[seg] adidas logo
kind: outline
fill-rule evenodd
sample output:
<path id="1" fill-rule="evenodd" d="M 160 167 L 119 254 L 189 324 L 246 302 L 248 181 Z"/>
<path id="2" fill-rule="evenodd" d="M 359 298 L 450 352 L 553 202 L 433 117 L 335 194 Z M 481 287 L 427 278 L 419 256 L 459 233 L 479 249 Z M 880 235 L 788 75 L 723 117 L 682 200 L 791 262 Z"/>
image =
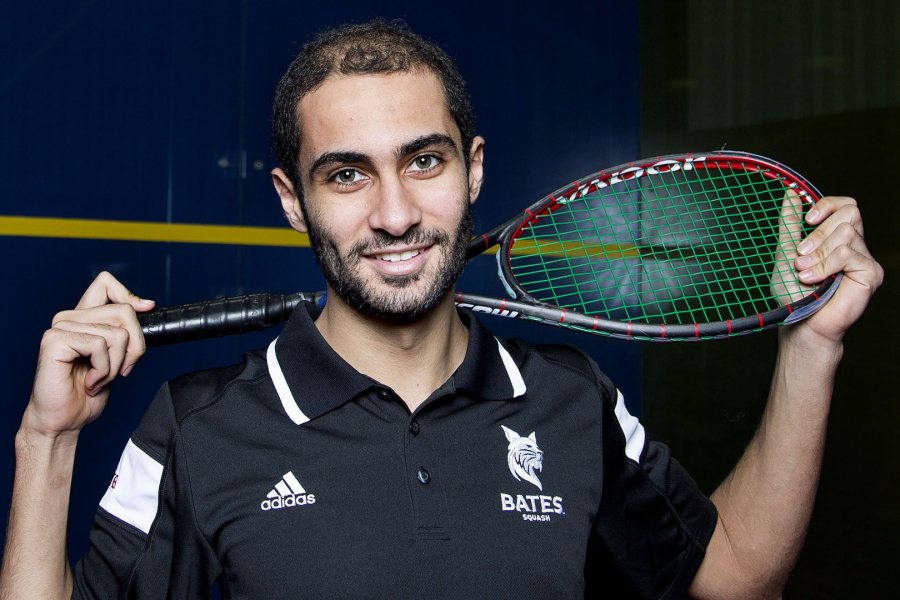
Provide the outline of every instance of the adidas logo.
<path id="1" fill-rule="evenodd" d="M 268 494 L 266 499 L 261 502 L 260 508 L 264 511 L 288 507 L 301 506 L 315 503 L 315 496 L 312 494 L 307 494 L 305 490 L 291 471 L 284 474 L 282 478 Z"/>

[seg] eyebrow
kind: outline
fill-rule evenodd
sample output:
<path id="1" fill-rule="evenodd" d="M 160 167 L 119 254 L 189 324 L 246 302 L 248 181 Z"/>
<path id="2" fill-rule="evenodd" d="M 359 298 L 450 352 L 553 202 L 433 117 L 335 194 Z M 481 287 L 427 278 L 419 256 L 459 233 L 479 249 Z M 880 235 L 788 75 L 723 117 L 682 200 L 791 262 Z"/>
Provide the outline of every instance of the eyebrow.
<path id="1" fill-rule="evenodd" d="M 457 151 L 457 145 L 450 136 L 438 133 L 421 136 L 403 144 L 395 152 L 396 157 L 403 157 L 417 152 L 428 147 L 440 146 L 452 151 Z M 317 172 L 330 165 L 339 164 L 371 162 L 371 158 L 366 154 L 348 151 L 325 152 L 315 160 L 308 171 L 309 178 L 312 179 Z"/>
<path id="2" fill-rule="evenodd" d="M 318 157 L 313 163 L 308 172 L 309 178 L 313 179 L 315 173 L 327 166 L 334 164 L 357 163 L 370 161 L 368 156 L 364 154 L 356 152 L 338 151 L 336 152 L 328 152 Z"/>
<path id="3" fill-rule="evenodd" d="M 453 151 L 457 151 L 457 146 L 451 137 L 444 134 L 435 133 L 416 138 L 398 148 L 396 153 L 398 157 L 406 156 L 414 153 L 431 146 L 440 146 Z"/>

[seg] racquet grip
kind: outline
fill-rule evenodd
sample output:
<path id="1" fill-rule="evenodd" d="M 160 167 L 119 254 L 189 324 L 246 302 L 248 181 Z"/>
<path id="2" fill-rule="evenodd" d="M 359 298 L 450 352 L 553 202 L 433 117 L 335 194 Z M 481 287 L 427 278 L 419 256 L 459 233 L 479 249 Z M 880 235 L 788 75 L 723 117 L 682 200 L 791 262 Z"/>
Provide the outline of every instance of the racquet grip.
<path id="1" fill-rule="evenodd" d="M 276 325 L 286 320 L 297 305 L 304 300 L 324 305 L 325 292 L 301 293 L 290 294 L 254 294 L 224 298 L 164 308 L 137 315 L 148 347 L 164 345 L 260 330 Z"/>

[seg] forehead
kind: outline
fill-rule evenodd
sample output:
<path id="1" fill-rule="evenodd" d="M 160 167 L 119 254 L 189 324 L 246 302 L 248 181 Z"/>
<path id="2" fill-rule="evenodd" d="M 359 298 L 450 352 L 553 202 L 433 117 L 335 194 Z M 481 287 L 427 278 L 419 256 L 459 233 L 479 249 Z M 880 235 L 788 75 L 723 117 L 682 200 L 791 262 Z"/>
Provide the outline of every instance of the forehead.
<path id="1" fill-rule="evenodd" d="M 450 114 L 439 78 L 429 71 L 413 71 L 386 74 L 346 75 L 329 76 L 318 88 L 301 99 L 298 109 L 301 127 L 301 164 L 306 164 L 315 157 L 330 151 L 353 151 L 375 156 L 393 150 L 411 139 L 435 133 L 448 135 L 461 145 L 459 131 Z"/>

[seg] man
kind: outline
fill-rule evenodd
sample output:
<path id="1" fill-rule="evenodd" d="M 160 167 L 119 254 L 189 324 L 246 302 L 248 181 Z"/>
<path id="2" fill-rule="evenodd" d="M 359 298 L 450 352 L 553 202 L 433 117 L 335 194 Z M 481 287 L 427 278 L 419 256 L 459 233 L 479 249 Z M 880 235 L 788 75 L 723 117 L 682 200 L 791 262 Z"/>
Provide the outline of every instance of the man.
<path id="1" fill-rule="evenodd" d="M 471 227 L 469 212 L 482 182 L 484 141 L 474 135 L 467 94 L 455 69 L 441 50 L 394 25 L 373 23 L 325 32 L 305 48 L 278 86 L 273 130 L 281 166 L 272 176 L 290 226 L 309 233 L 330 293 L 326 309 L 300 308 L 268 350 L 249 354 L 242 365 L 184 376 L 164 386 L 128 445 L 95 520 L 91 550 L 72 573 L 65 558 L 64 532 L 73 457 L 79 431 L 102 412 L 114 377 L 128 374 L 144 351 L 135 313 L 153 308 L 106 273 L 93 281 L 75 310 L 60 312 L 43 340 L 33 392 L 16 441 L 17 467 L 2 585 L 4 598 L 203 596 L 216 578 L 228 597 L 576 597 L 600 592 L 610 597 L 778 597 L 801 546 L 813 502 L 833 378 L 845 330 L 859 317 L 883 275 L 864 245 L 860 215 L 851 198 L 825 198 L 807 219 L 818 228 L 799 246 L 795 266 L 808 284 L 844 270 L 845 278 L 833 299 L 814 317 L 781 332 L 778 362 L 763 423 L 740 462 L 708 501 L 660 445 L 649 443 L 609 380 L 580 352 L 497 341 L 472 318 L 456 313 L 451 296 Z"/>

